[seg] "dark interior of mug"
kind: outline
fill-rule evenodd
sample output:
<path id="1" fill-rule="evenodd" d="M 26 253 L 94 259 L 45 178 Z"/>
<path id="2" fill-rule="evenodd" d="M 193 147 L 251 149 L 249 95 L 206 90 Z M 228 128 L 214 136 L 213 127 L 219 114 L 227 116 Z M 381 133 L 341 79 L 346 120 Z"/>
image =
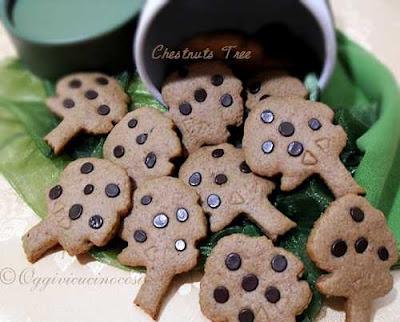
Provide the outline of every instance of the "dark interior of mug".
<path id="1" fill-rule="evenodd" d="M 153 59 L 152 54 L 155 47 L 161 45 L 169 49 L 179 48 L 183 42 L 198 34 L 218 30 L 239 30 L 249 35 L 256 36 L 270 55 L 280 55 L 295 58 L 295 73 L 300 77 L 307 72 L 313 71 L 319 74 L 322 70 L 325 53 L 323 34 L 318 23 L 312 14 L 297 0 L 230 0 L 229 4 L 223 0 L 207 0 L 197 1 L 175 0 L 168 3 L 153 20 L 148 29 L 143 56 L 146 68 L 154 84 L 159 90 L 168 71 L 177 61 L 166 59 Z"/>

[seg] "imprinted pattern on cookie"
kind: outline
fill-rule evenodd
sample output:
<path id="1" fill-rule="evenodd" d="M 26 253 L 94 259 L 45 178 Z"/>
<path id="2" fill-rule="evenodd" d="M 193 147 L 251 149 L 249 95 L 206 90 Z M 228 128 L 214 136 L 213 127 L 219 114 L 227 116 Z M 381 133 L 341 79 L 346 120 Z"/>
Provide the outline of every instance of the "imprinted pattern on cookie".
<path id="1" fill-rule="evenodd" d="M 183 144 L 190 154 L 203 145 L 219 144 L 227 141 L 229 134 L 227 126 L 241 126 L 243 119 L 243 101 L 241 97 L 242 85 L 240 80 L 235 77 L 230 69 L 222 63 L 216 62 L 209 62 L 205 63 L 198 63 L 190 66 L 185 73 L 174 72 L 166 81 L 162 89 L 162 93 L 164 101 L 168 106 L 169 110 L 166 114 L 173 120 L 181 132 Z"/>
<path id="2" fill-rule="evenodd" d="M 180 141 L 175 131 L 173 122 L 167 118 L 160 112 L 152 108 L 144 107 L 129 113 L 118 123 L 108 136 L 104 145 L 104 157 L 118 164 L 127 170 L 130 177 L 139 185 L 146 180 L 168 175 L 172 173 L 174 166 L 170 159 L 180 156 L 182 151 Z"/>
<path id="3" fill-rule="evenodd" d="M 281 189 L 286 192 L 299 186 L 307 178 L 313 174 L 319 174 L 337 198 L 348 193 L 359 194 L 365 192 L 355 181 L 341 162 L 339 156 L 346 144 L 347 136 L 342 127 L 333 123 L 334 112 L 324 104 L 291 97 L 285 98 L 271 97 L 259 103 L 257 107 L 253 109 L 245 123 L 243 146 L 247 163 L 254 172 L 260 175 L 270 177 L 282 173 Z"/>
<path id="4" fill-rule="evenodd" d="M 34 262 L 40 258 L 50 249 L 59 244 L 71 255 L 86 253 L 93 245 L 104 246 L 114 236 L 120 225 L 121 218 L 129 212 L 131 205 L 131 186 L 129 177 L 125 170 L 109 161 L 92 158 L 84 158 L 71 162 L 65 169 L 60 178 L 59 183 L 50 189 L 47 197 L 48 217 L 27 232 L 23 239 L 23 246 L 29 261 Z"/>
<path id="5" fill-rule="evenodd" d="M 286 97 L 290 97 L 307 98 L 308 92 L 303 83 L 298 79 L 288 74 L 287 72 L 279 70 L 269 70 L 261 73 L 248 82 L 247 93 L 246 107 L 250 110 L 258 106 L 261 101 L 271 96 Z"/>
<path id="6" fill-rule="evenodd" d="M 373 300 L 386 295 L 393 287 L 393 278 L 390 273 L 390 269 L 397 261 L 398 257 L 395 238 L 388 227 L 383 213 L 371 206 L 366 199 L 355 195 L 347 195 L 331 203 L 325 212 L 315 224 L 307 243 L 307 250 L 310 257 L 319 268 L 329 273 L 320 277 L 317 283 L 318 289 L 327 296 L 337 296 L 346 298 L 346 321 L 350 322 L 371 321 L 371 309 Z"/>
<path id="7" fill-rule="evenodd" d="M 206 236 L 207 230 L 206 218 L 201 207 L 198 205 L 199 197 L 196 193 L 185 185 L 178 179 L 170 177 L 164 177 L 147 181 L 134 192 L 134 207 L 130 216 L 125 219 L 122 234 L 122 238 L 128 242 L 128 247 L 117 257 L 121 263 L 132 267 L 139 266 L 146 266 L 146 278 L 134 302 L 155 319 L 158 314 L 162 300 L 174 276 L 181 273 L 186 272 L 196 266 L 198 259 L 199 252 L 195 245 L 197 241 Z"/>
<path id="8" fill-rule="evenodd" d="M 241 234 L 236 234 L 221 239 L 213 250 L 207 261 L 205 268 L 205 274 L 201 281 L 200 288 L 200 303 L 203 314 L 212 321 L 243 322 L 294 322 L 296 316 L 302 313 L 311 300 L 311 291 L 306 281 L 299 281 L 304 269 L 301 261 L 289 252 L 281 248 L 274 247 L 271 241 L 265 237 L 252 238 Z"/>
<path id="9" fill-rule="evenodd" d="M 97 73 L 78 73 L 64 77 L 57 83 L 56 92 L 56 96 L 52 97 L 47 100 L 47 105 L 52 112 L 63 119 L 61 123 L 51 132 L 45 138 L 46 142 L 51 146 L 56 154 L 60 153 L 67 143 L 74 137 L 83 131 L 91 134 L 106 134 L 111 131 L 115 123 L 119 122 L 127 112 L 129 98 L 116 80 L 103 74 Z"/>
<path id="10" fill-rule="evenodd" d="M 267 197 L 274 188 L 274 183 L 253 174 L 245 162 L 243 151 L 229 144 L 225 143 L 217 146 L 209 147 L 203 147 L 190 156 L 182 166 L 179 175 L 180 179 L 193 188 L 200 194 L 203 207 L 206 213 L 210 213 L 210 225 L 213 232 L 219 231 L 228 225 L 238 216 L 243 213 L 260 227 L 266 235 L 274 239 L 297 225 L 271 205 Z"/>

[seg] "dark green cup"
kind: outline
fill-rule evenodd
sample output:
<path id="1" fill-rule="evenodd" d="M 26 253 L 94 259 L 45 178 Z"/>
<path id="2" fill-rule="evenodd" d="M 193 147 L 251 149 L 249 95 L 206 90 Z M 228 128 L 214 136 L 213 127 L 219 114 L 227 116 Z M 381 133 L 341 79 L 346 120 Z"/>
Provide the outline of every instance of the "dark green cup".
<path id="1" fill-rule="evenodd" d="M 132 44 L 138 15 L 145 0 L 126 0 L 104 1 L 89 0 L 0 0 L 0 19 L 7 30 L 14 44 L 21 59 L 29 70 L 43 78 L 53 80 L 71 72 L 96 70 L 108 73 L 114 73 L 132 66 Z"/>

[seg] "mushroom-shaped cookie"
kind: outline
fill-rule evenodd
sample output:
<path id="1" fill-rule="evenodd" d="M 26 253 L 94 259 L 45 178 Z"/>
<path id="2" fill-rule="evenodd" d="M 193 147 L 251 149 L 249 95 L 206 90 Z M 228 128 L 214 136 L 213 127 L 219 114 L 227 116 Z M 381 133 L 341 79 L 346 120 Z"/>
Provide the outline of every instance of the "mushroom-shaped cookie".
<path id="1" fill-rule="evenodd" d="M 388 227 L 383 213 L 371 206 L 365 198 L 353 195 L 346 195 L 332 203 L 314 225 L 307 244 L 307 250 L 310 257 L 318 267 L 329 273 L 320 277 L 317 283 L 318 289 L 327 296 L 337 296 L 346 298 L 346 322 L 366 322 L 371 320 L 371 306 L 374 299 L 384 296 L 392 289 L 393 279 L 390 273 L 391 266 L 395 264 L 398 257 L 395 239 Z"/>
<path id="2" fill-rule="evenodd" d="M 199 252 L 195 245 L 197 241 L 206 236 L 207 230 L 206 218 L 201 208 L 198 204 L 198 195 L 178 179 L 170 177 L 163 177 L 144 182 L 134 193 L 134 207 L 130 216 L 125 219 L 122 234 L 122 238 L 128 242 L 128 247 L 117 257 L 121 263 L 130 266 L 143 266 L 147 268 L 146 278 L 134 302 L 151 316 L 156 319 L 163 298 L 173 277 L 178 274 L 188 271 L 197 265 Z"/>
<path id="3" fill-rule="evenodd" d="M 80 73 L 67 76 L 63 78 L 57 83 L 56 92 L 56 96 L 50 98 L 46 101 L 49 109 L 63 120 L 56 128 L 45 137 L 46 142 L 51 146 L 57 155 L 72 138 L 82 131 L 92 134 L 106 134 L 111 131 L 115 123 L 119 122 L 127 112 L 127 107 L 129 98 L 116 80 L 103 74 L 95 73 Z"/>
<path id="4" fill-rule="evenodd" d="M 59 244 L 71 255 L 86 253 L 93 245 L 104 246 L 114 237 L 120 226 L 121 217 L 125 216 L 129 211 L 131 206 L 131 186 L 129 177 L 125 170 L 109 161 L 92 158 L 77 159 L 68 165 L 62 174 L 58 184 L 49 190 L 47 199 L 48 209 L 48 217 L 27 232 L 23 239 L 23 246 L 29 261 L 34 262 L 40 258 L 50 249 Z"/>
<path id="5" fill-rule="evenodd" d="M 208 62 L 206 63 L 197 63 L 184 70 L 172 74 L 167 80 L 162 89 L 162 93 L 164 101 L 168 106 L 169 110 L 166 114 L 172 119 L 180 130 L 183 136 L 182 140 L 185 147 L 190 154 L 203 145 L 219 144 L 227 141 L 229 134 L 227 126 L 241 126 L 243 119 L 243 101 L 241 97 L 242 85 L 241 81 L 235 77 L 230 69 L 222 63 L 218 62 Z"/>
<path id="6" fill-rule="evenodd" d="M 319 174 L 337 198 L 348 193 L 358 194 L 365 192 L 355 181 L 341 162 L 339 156 L 346 144 L 347 136 L 342 126 L 332 124 L 334 113 L 330 108 L 322 103 L 307 101 L 303 99 L 293 98 L 271 97 L 260 102 L 258 106 L 252 110 L 245 124 L 243 143 L 246 161 L 252 170 L 259 175 L 270 177 L 282 173 L 281 189 L 286 192 L 299 186 L 307 178 L 313 174 Z"/>
<path id="7" fill-rule="evenodd" d="M 168 175 L 172 173 L 174 166 L 170 160 L 181 155 L 181 143 L 175 131 L 173 122 L 156 109 L 150 108 L 141 108 L 127 114 L 115 127 L 108 136 L 104 145 L 104 157 L 118 164 L 127 170 L 130 177 L 139 185 L 146 180 Z"/>
<path id="8" fill-rule="evenodd" d="M 188 185 L 194 188 L 200 194 L 203 207 L 206 213 L 210 213 L 210 225 L 213 232 L 219 231 L 229 224 L 240 214 L 244 213 L 263 230 L 266 235 L 274 239 L 297 225 L 271 205 L 267 197 L 274 188 L 274 183 L 253 174 L 245 162 L 243 151 L 229 144 L 225 143 L 214 147 L 203 147 L 190 156 L 180 169 L 179 177 Z"/>
<path id="9" fill-rule="evenodd" d="M 235 234 L 221 239 L 213 250 L 205 265 L 205 274 L 201 281 L 200 290 L 200 303 L 203 314 L 214 322 L 296 322 L 296 315 L 301 314 L 308 305 L 311 299 L 311 291 L 306 281 L 299 281 L 304 269 L 303 264 L 298 258 L 284 249 L 275 247 L 269 239 L 265 237 L 254 238 L 239 234 Z"/>
<path id="10" fill-rule="evenodd" d="M 251 110 L 259 105 L 259 102 L 271 96 L 286 97 L 294 97 L 305 98 L 308 96 L 308 92 L 305 86 L 298 78 L 291 76 L 286 72 L 281 70 L 268 70 L 270 71 L 265 71 L 259 74 L 253 79 L 249 83 L 247 90 L 247 96 L 246 107 Z"/>

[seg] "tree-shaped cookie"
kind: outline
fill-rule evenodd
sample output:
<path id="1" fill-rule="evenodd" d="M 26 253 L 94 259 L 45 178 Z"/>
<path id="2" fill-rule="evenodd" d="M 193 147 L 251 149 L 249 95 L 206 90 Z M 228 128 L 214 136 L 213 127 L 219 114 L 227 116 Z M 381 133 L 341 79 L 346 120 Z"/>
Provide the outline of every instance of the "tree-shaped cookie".
<path id="1" fill-rule="evenodd" d="M 307 248 L 308 254 L 318 267 L 329 273 L 320 277 L 317 283 L 318 289 L 327 296 L 337 296 L 346 298 L 346 322 L 366 322 L 371 320 L 371 308 L 373 300 L 383 296 L 391 290 L 393 285 L 393 279 L 390 273 L 391 266 L 395 264 L 398 257 L 395 239 L 388 227 L 383 213 L 371 206 L 366 199 L 353 195 L 346 195 L 332 203 L 316 223 L 309 237 Z"/>
<path id="2" fill-rule="evenodd" d="M 210 225 L 213 232 L 219 231 L 229 224 L 238 216 L 243 213 L 260 227 L 266 235 L 274 239 L 297 225 L 271 205 L 267 197 L 274 188 L 274 183 L 253 174 L 245 162 L 243 151 L 229 144 L 225 143 L 217 146 L 203 147 L 190 156 L 182 166 L 179 175 L 180 179 L 193 188 L 200 194 L 203 207 L 206 213 L 210 213 Z"/>
<path id="3" fill-rule="evenodd" d="M 306 281 L 299 281 L 304 269 L 303 264 L 298 258 L 284 249 L 275 247 L 269 239 L 265 237 L 254 238 L 239 234 L 235 234 L 221 239 L 213 250 L 205 265 L 205 274 L 201 281 L 200 292 L 200 303 L 203 314 L 212 321 L 237 322 L 295 322 L 297 315 L 301 314 L 308 305 L 311 299 L 311 291 Z"/>
<path id="4" fill-rule="evenodd" d="M 129 175 L 135 182 L 138 185 L 146 180 L 168 175 L 173 171 L 174 165 L 170 160 L 181 155 L 181 143 L 175 131 L 173 122 L 167 118 L 160 112 L 152 108 L 140 108 L 126 115 L 115 127 L 108 136 L 104 145 L 104 157 L 118 164 L 127 170 Z"/>
<path id="5" fill-rule="evenodd" d="M 91 134 L 106 134 L 110 132 L 115 123 L 119 122 L 127 112 L 127 106 L 130 99 L 115 79 L 99 73 L 78 73 L 64 77 L 57 83 L 56 90 L 56 96 L 52 97 L 47 100 L 47 105 L 52 112 L 63 119 L 61 123 L 51 132 L 45 138 L 46 142 L 51 146 L 57 155 L 70 140 L 82 131 Z"/>
<path id="6" fill-rule="evenodd" d="M 172 74 L 167 80 L 162 89 L 162 93 L 164 101 L 168 106 L 169 110 L 166 114 L 173 120 L 181 132 L 184 146 L 191 153 L 203 145 L 219 144 L 227 141 L 229 134 L 227 126 L 240 126 L 243 120 L 243 101 L 241 97 L 242 85 L 241 81 L 235 77 L 230 69 L 222 63 L 218 62 L 209 62 L 205 63 L 196 63 L 188 68 Z"/>
<path id="7" fill-rule="evenodd" d="M 251 110 L 259 105 L 259 102 L 271 96 L 286 97 L 293 97 L 306 98 L 308 95 L 308 91 L 302 82 L 298 79 L 281 70 L 268 70 L 260 73 L 248 82 L 246 107 Z"/>
<path id="8" fill-rule="evenodd" d="M 131 205 L 131 188 L 130 179 L 125 170 L 109 161 L 92 158 L 77 159 L 67 166 L 61 176 L 58 184 L 50 189 L 47 197 L 48 217 L 27 232 L 23 239 L 23 246 L 29 261 L 34 262 L 40 258 L 50 249 L 59 244 L 71 255 L 76 255 L 87 252 L 93 245 L 100 246 L 106 245 L 117 232 L 120 226 L 120 219 L 129 212 Z"/>
<path id="9" fill-rule="evenodd" d="M 355 181 L 341 162 L 339 156 L 346 144 L 347 136 L 342 127 L 333 123 L 334 113 L 329 107 L 321 103 L 308 101 L 297 98 L 271 97 L 260 102 L 258 106 L 252 110 L 245 124 L 243 143 L 246 160 L 252 170 L 259 175 L 270 177 L 282 173 L 281 189 L 286 192 L 299 186 L 307 178 L 313 174 L 319 174 L 337 198 L 348 193 L 360 194 L 364 191 Z"/>
<path id="10" fill-rule="evenodd" d="M 130 216 L 125 219 L 122 234 L 122 238 L 128 242 L 128 246 L 118 257 L 120 262 L 129 266 L 145 266 L 147 271 L 145 280 L 135 300 L 136 304 L 155 319 L 158 314 L 161 303 L 171 281 L 175 275 L 188 271 L 196 266 L 199 253 L 196 247 L 196 242 L 206 236 L 207 230 L 206 218 L 201 208 L 198 204 L 198 195 L 178 179 L 170 177 L 163 177 L 144 182 L 134 193 L 134 207 Z"/>

